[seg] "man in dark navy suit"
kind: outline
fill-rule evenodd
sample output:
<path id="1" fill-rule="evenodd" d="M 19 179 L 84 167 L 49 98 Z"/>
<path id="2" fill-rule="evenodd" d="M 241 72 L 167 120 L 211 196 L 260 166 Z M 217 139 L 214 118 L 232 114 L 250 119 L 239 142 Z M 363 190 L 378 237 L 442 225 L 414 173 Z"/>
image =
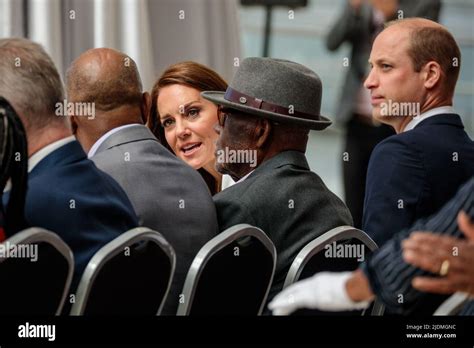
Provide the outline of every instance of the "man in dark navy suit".
<path id="1" fill-rule="evenodd" d="M 75 270 L 72 286 L 74 290 L 87 263 L 97 250 L 124 232 L 137 226 L 138 222 L 132 206 L 125 193 L 113 179 L 101 171 L 88 159 L 81 146 L 72 135 L 68 117 L 62 112 L 58 112 L 58 105 L 63 105 L 64 93 L 60 77 L 51 59 L 40 45 L 25 39 L 1 39 L 0 44 L 0 94 L 10 101 L 25 126 L 28 143 L 28 190 L 26 198 L 25 211 L 26 222 L 30 226 L 41 227 L 57 233 L 72 249 L 75 261 Z M 3 200 L 8 201 L 8 193 Z M 88 118 L 94 115 L 83 115 Z"/>
<path id="2" fill-rule="evenodd" d="M 393 22 L 375 39 L 369 61 L 372 69 L 364 85 L 371 91 L 374 118 L 394 127 L 397 134 L 386 139 L 377 146 L 372 154 L 368 170 L 363 228 L 383 247 L 375 251 L 355 272 L 322 272 L 288 287 L 276 297 L 269 307 L 275 314 L 286 315 L 298 308 L 312 308 L 333 311 L 339 311 L 366 308 L 375 295 L 386 306 L 386 312 L 394 314 L 431 314 L 447 296 L 422 293 L 415 288 L 428 291 L 428 287 L 420 287 L 419 280 L 436 272 L 446 281 L 459 270 L 442 267 L 440 262 L 432 262 L 429 270 L 421 264 L 420 260 L 403 254 L 403 246 L 407 249 L 407 240 L 414 231 L 424 231 L 424 238 L 437 238 L 426 231 L 449 237 L 461 238 L 466 231 L 466 224 L 457 224 L 457 217 L 460 211 L 465 211 L 473 219 L 474 176 L 474 144 L 464 131 L 462 121 L 452 108 L 452 100 L 460 66 L 460 51 L 452 36 L 444 27 L 431 21 L 417 18 Z M 450 249 L 440 243 L 434 254 L 448 254 Z M 470 259 L 463 250 L 462 258 L 467 269 Z M 465 309 L 464 314 L 473 313 L 470 307 Z M 464 286 L 451 291 L 470 289 Z"/>
<path id="3" fill-rule="evenodd" d="M 370 90 L 374 118 L 393 127 L 397 134 L 386 139 L 376 147 L 371 157 L 368 169 L 364 207 L 363 228 L 380 246 L 397 232 L 413 224 L 417 219 L 425 217 L 435 212 L 454 195 L 460 185 L 474 175 L 474 144 L 465 131 L 460 117 L 451 106 L 460 67 L 460 50 L 453 37 L 443 26 L 426 19 L 416 18 L 392 22 L 378 36 L 374 42 L 369 61 L 371 69 L 364 86 Z"/>

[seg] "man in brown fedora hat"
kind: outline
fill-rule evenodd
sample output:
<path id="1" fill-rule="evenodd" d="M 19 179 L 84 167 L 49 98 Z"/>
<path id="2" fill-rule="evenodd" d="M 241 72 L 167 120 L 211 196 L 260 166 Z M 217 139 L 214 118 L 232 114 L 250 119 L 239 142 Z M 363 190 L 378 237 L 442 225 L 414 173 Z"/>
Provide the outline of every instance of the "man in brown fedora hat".
<path id="1" fill-rule="evenodd" d="M 219 125 L 215 127 L 219 135 L 216 152 L 217 168 L 220 172 L 231 175 L 238 183 L 214 196 L 220 231 L 237 224 L 245 223 L 261 228 L 275 244 L 278 256 L 275 274 L 268 300 L 281 290 L 288 270 L 297 253 L 310 241 L 327 231 L 338 226 L 352 224 L 352 218 L 345 204 L 327 188 L 319 176 L 310 170 L 305 155 L 306 148 L 310 129 L 322 130 L 332 123 L 320 114 L 322 86 L 319 77 L 311 70 L 297 63 L 272 58 L 247 58 L 242 62 L 226 92 L 207 91 L 202 93 L 203 97 L 219 105 Z"/>

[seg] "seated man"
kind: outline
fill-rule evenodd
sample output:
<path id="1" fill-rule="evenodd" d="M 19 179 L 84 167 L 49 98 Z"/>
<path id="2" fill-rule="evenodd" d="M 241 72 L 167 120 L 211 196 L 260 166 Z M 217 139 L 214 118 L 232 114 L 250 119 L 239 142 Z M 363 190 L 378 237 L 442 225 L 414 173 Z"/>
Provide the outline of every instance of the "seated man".
<path id="1" fill-rule="evenodd" d="M 143 125 L 147 117 L 151 102 L 149 92 L 142 93 L 142 84 L 135 62 L 124 54 L 113 49 L 101 48 L 87 51 L 73 62 L 67 74 L 67 89 L 69 102 L 79 103 L 92 102 L 95 106 L 95 114 L 93 118 L 74 114 L 72 118 L 73 130 L 90 159 L 102 170 L 114 178 L 127 193 L 139 218 L 140 224 L 160 232 L 176 251 L 176 269 L 170 290 L 162 314 L 175 315 L 187 272 L 195 256 L 202 246 L 217 234 L 217 221 L 214 204 L 206 185 L 198 173 L 163 147 L 147 127 Z"/>
<path id="2" fill-rule="evenodd" d="M 90 161 L 72 134 L 68 118 L 59 112 L 56 106 L 63 103 L 64 93 L 60 77 L 51 59 L 41 46 L 26 39 L 0 39 L 0 94 L 10 101 L 25 126 L 28 145 L 28 189 L 25 206 L 25 218 L 28 226 L 41 227 L 56 233 L 68 244 L 74 254 L 75 266 L 72 289 L 75 289 L 86 265 L 96 251 L 122 233 L 138 225 L 138 221 L 131 204 L 122 188 L 109 176 L 101 171 Z M 8 193 L 4 197 L 4 203 L 9 200 Z M 20 62 L 19 66 L 15 66 L 15 61 Z"/>
<path id="3" fill-rule="evenodd" d="M 231 175 L 238 183 L 214 196 L 220 231 L 237 224 L 245 223 L 261 228 L 274 243 L 277 253 L 276 271 L 269 295 L 269 300 L 282 288 L 288 269 L 299 251 L 309 242 L 323 233 L 340 225 L 352 225 L 352 218 L 345 204 L 326 187 L 320 177 L 309 169 L 305 154 L 310 129 L 321 130 L 329 126 L 330 122 L 320 114 L 322 86 L 319 77 L 311 70 L 299 64 L 284 60 L 265 58 L 247 58 L 242 62 L 226 92 L 207 91 L 202 93 L 203 97 L 219 105 L 219 126 L 215 128 L 219 134 L 216 153 L 217 168 L 221 173 Z"/>
<path id="4" fill-rule="evenodd" d="M 452 35 L 442 26 L 430 20 L 418 18 L 412 18 L 392 22 L 375 38 L 369 61 L 372 68 L 364 84 L 371 92 L 374 118 L 393 127 L 398 134 L 392 136 L 379 143 L 372 153 L 368 169 L 362 228 L 380 247 L 397 232 L 412 225 L 418 219 L 429 216 L 441 208 L 455 193 L 461 184 L 474 175 L 474 143 L 465 132 L 461 118 L 452 107 L 454 91 L 460 68 L 460 50 Z"/>
<path id="5" fill-rule="evenodd" d="M 339 311 L 352 309 L 365 308 L 375 295 L 386 307 L 389 313 L 398 314 L 432 314 L 447 296 L 435 296 L 418 290 L 447 294 L 462 290 L 474 296 L 473 230 L 473 225 L 468 223 L 463 213 L 456 219 L 461 210 L 465 210 L 468 216 L 474 219 L 474 176 L 460 189 L 455 197 L 451 200 L 435 215 L 426 220 L 421 220 L 411 227 L 397 234 L 380 249 L 376 250 L 357 271 L 339 273 L 323 272 L 294 284 L 278 294 L 269 306 L 275 314 L 286 315 L 299 308 L 317 308 L 330 311 Z M 416 231 L 433 231 L 436 235 L 412 233 Z M 453 244 L 459 247 L 457 256 L 448 254 L 453 252 Z M 433 279 L 423 277 L 437 273 L 440 277 Z M 463 233 L 471 240 L 465 242 L 457 238 L 463 237 Z M 474 310 L 469 314 L 474 315 Z"/>

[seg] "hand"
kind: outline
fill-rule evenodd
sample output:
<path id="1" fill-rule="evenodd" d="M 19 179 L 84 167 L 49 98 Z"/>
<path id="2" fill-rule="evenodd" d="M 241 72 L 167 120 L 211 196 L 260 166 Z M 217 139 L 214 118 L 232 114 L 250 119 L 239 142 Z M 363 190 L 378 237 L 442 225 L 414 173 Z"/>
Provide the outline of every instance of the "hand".
<path id="1" fill-rule="evenodd" d="M 352 272 L 333 273 L 331 272 L 321 272 L 312 277 L 293 284 L 278 294 L 271 302 L 268 306 L 273 312 L 274 315 L 287 315 L 300 308 L 320 309 L 326 311 L 339 311 L 357 309 L 362 309 L 368 306 L 369 301 L 354 302 L 349 298 L 346 292 L 346 282 L 352 276 Z"/>
<path id="2" fill-rule="evenodd" d="M 434 273 L 439 273 L 444 260 L 448 260 L 449 264 L 447 275 L 443 277 L 415 277 L 412 281 L 413 287 L 421 291 L 445 294 L 449 294 L 460 291 L 474 295 L 474 222 L 470 222 L 468 216 L 463 212 L 458 213 L 458 226 L 468 239 L 466 240 L 459 239 L 447 236 L 442 236 L 426 232 L 413 232 L 410 237 L 402 242 L 403 250 L 403 257 L 405 261 L 424 270 Z"/>

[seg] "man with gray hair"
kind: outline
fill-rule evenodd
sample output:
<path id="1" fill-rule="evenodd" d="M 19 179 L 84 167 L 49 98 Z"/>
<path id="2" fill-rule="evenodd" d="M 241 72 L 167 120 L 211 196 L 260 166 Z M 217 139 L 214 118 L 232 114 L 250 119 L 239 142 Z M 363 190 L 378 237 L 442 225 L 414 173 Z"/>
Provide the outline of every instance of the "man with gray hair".
<path id="1" fill-rule="evenodd" d="M 90 161 L 72 134 L 68 117 L 63 113 L 57 111 L 64 99 L 64 92 L 60 77 L 51 59 L 41 46 L 29 40 L 20 38 L 0 39 L 0 95 L 9 101 L 18 114 L 25 126 L 28 143 L 28 190 L 26 198 L 25 211 L 26 222 L 30 226 L 41 227 L 56 233 L 69 245 L 74 254 L 75 266 L 72 288 L 74 290 L 87 263 L 98 249 L 124 232 L 137 226 L 138 222 L 132 206 L 125 193 L 113 179 L 101 171 Z M 8 192 L 4 197 L 4 203 L 9 197 Z"/>
<path id="2" fill-rule="evenodd" d="M 195 256 L 202 246 L 217 234 L 217 221 L 215 209 L 211 196 L 204 181 L 196 171 L 166 150 L 145 125 L 151 105 L 151 99 L 148 92 L 142 92 L 141 80 L 135 63 L 131 58 L 116 50 L 104 48 L 90 50 L 84 53 L 73 62 L 67 73 L 67 90 L 69 102 L 85 105 L 91 102 L 95 107 L 95 117 L 73 114 L 72 118 L 73 130 L 89 157 L 99 168 L 113 177 L 124 189 L 131 201 L 142 225 L 153 229 L 161 233 L 173 247 L 176 253 L 176 270 L 162 314 L 175 315 L 187 272 Z"/>

